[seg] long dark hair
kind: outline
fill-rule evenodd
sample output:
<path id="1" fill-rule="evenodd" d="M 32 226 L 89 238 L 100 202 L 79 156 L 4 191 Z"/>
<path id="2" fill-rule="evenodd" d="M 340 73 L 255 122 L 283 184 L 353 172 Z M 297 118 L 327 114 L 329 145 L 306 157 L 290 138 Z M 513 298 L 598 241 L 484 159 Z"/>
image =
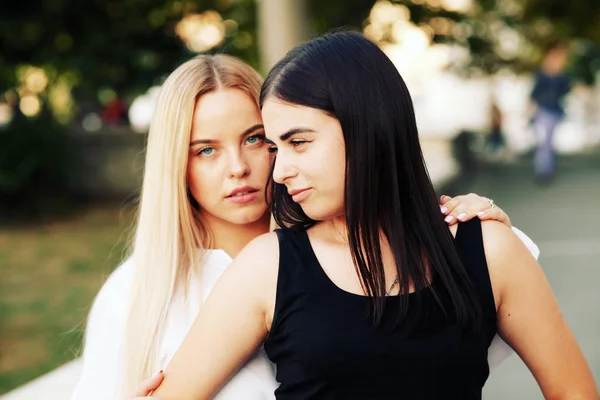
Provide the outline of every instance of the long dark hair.
<path id="1" fill-rule="evenodd" d="M 346 147 L 345 210 L 350 250 L 364 290 L 372 298 L 374 323 L 379 324 L 384 310 L 386 285 L 381 253 L 380 232 L 385 234 L 395 259 L 401 293 L 408 293 L 413 282 L 417 302 L 423 302 L 422 294 L 429 289 L 446 316 L 463 326 L 481 320 L 481 309 L 473 287 L 454 247 L 452 236 L 442 218 L 436 195 L 425 166 L 420 146 L 412 102 L 408 89 L 397 70 L 381 49 L 361 35 L 353 32 L 338 32 L 319 37 L 294 48 L 270 71 L 261 91 L 260 102 L 261 108 L 267 98 L 273 96 L 288 103 L 319 109 L 340 120 Z M 291 198 L 283 185 L 271 182 L 271 208 L 277 225 L 307 228 L 315 224 Z M 431 285 L 432 279 L 439 280 L 452 304 L 445 307 L 441 296 Z M 400 318 L 407 316 L 408 296 L 400 296 Z M 421 321 L 428 316 L 420 315 Z"/>

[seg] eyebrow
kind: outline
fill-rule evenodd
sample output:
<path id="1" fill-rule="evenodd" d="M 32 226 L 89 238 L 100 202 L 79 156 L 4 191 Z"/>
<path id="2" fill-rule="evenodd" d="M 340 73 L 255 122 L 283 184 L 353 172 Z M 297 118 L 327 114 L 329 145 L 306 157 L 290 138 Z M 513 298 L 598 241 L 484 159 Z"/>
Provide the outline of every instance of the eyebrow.
<path id="1" fill-rule="evenodd" d="M 255 124 L 241 133 L 239 137 L 244 137 L 260 129 L 264 129 L 264 126 L 261 124 Z M 219 142 L 219 140 L 211 139 L 198 139 L 190 142 L 190 146 L 193 146 L 199 144 L 211 144 Z"/>
<path id="2" fill-rule="evenodd" d="M 297 127 L 299 128 L 294 128 L 289 130 L 285 133 L 281 135 L 279 139 L 282 141 L 285 141 L 295 134 L 302 133 L 312 133 L 316 132 L 313 129 L 301 127 Z"/>

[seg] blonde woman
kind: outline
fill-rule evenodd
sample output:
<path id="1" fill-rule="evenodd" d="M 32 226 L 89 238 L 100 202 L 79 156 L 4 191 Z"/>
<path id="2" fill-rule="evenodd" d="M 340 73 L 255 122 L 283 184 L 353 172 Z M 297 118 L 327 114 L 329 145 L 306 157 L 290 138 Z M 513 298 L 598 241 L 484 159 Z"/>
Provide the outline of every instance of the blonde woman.
<path id="1" fill-rule="evenodd" d="M 231 56 L 199 56 L 183 64 L 171 74 L 163 85 L 149 134 L 144 178 L 136 230 L 129 257 L 109 278 L 96 298 L 88 321 L 83 360 L 83 372 L 72 399 L 119 399 L 129 394 L 145 397 L 160 378 L 160 374 L 138 388 L 139 382 L 165 367 L 184 339 L 208 293 L 232 260 L 248 242 L 269 230 L 270 218 L 265 199 L 265 188 L 272 160 L 266 146 L 258 101 L 262 79 L 251 67 Z M 272 399 L 276 385 L 272 366 L 261 349 L 216 395 L 216 399 Z M 493 218 L 510 225 L 508 217 L 498 207 L 490 208 L 488 200 L 474 195 L 442 199 L 449 223 L 462 219 L 470 219 L 483 210 L 482 219 Z"/>

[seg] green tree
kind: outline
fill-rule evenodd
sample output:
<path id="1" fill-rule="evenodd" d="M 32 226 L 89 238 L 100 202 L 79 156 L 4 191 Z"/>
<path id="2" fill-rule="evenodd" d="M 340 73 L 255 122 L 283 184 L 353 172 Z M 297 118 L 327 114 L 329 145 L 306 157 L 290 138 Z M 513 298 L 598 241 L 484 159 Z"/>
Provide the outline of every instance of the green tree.
<path id="1" fill-rule="evenodd" d="M 41 66 L 54 76 L 67 73 L 80 98 L 95 97 L 100 87 L 108 87 L 123 95 L 133 95 L 143 92 L 159 78 L 193 55 L 175 34 L 175 25 L 186 14 L 212 9 L 218 11 L 224 19 L 234 19 L 237 24 L 235 29 L 216 50 L 227 51 L 256 65 L 258 58 L 254 41 L 255 15 L 255 5 L 253 0 L 198 0 L 194 1 L 162 0 L 92 0 L 88 1 L 70 0 L 34 0 L 25 2 L 7 2 L 0 13 L 0 35 L 3 39 L 3 49 L 0 55 L 0 89 L 5 90 L 17 86 L 16 66 L 26 64 Z"/>

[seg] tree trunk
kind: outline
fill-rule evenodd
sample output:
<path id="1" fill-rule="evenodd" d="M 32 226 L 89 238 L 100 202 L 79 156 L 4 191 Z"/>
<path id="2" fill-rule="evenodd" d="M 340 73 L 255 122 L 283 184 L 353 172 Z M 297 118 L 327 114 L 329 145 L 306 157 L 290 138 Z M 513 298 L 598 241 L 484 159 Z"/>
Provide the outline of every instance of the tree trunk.
<path id="1" fill-rule="evenodd" d="M 258 22 L 259 48 L 263 72 L 266 72 L 293 47 L 308 38 L 309 32 L 306 0 L 258 0 Z"/>

